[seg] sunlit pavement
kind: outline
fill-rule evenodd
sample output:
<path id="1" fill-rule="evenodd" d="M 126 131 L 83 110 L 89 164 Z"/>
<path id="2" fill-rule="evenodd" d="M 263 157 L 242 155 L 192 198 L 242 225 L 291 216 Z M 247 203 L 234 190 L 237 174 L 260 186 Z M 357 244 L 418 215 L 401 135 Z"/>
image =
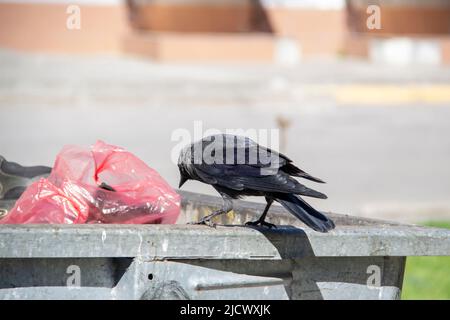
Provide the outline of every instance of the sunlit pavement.
<path id="1" fill-rule="evenodd" d="M 171 159 L 176 142 L 171 139 L 175 130 L 185 128 L 194 135 L 194 121 L 201 120 L 203 129 L 277 129 L 279 116 L 287 120 L 285 152 L 303 169 L 326 180 L 328 184 L 313 186 L 329 195 L 329 200 L 311 200 L 313 204 L 323 210 L 413 222 L 436 218 L 450 218 L 450 68 L 424 67 L 406 68 L 371 65 L 360 61 L 317 61 L 290 68 L 255 65 L 240 66 L 234 65 L 159 65 L 141 59 L 110 57 L 70 57 L 46 55 L 28 55 L 2 51 L 0 55 L 0 153 L 8 159 L 25 164 L 52 164 L 54 157 L 64 144 L 93 144 L 97 138 L 121 146 L 135 153 L 164 176 L 173 186 L 177 185 L 178 171 Z M 214 194 L 212 187 L 189 181 L 185 186 L 189 190 Z"/>

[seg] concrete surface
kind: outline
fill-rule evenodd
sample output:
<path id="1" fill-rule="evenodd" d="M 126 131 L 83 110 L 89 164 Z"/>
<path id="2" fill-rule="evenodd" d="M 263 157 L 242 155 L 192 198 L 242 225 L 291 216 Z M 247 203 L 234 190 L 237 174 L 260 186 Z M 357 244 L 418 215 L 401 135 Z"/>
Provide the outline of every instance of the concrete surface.
<path id="1" fill-rule="evenodd" d="M 443 91 L 450 83 L 450 69 L 429 66 L 413 68 L 390 67 L 355 61 L 316 61 L 290 68 L 256 65 L 164 65 L 138 59 L 107 56 L 73 56 L 29 55 L 8 51 L 0 51 L 0 153 L 7 159 L 27 165 L 51 165 L 57 152 L 67 143 L 91 145 L 98 139 L 121 146 L 133 152 L 154 168 L 175 187 L 178 181 L 178 169 L 169 160 L 176 142 L 170 140 L 174 130 L 184 128 L 192 132 L 195 120 L 202 120 L 203 128 L 234 129 L 277 129 L 277 117 L 281 116 L 290 120 L 285 151 L 301 168 L 327 181 L 326 186 L 307 183 L 330 196 L 328 200 L 310 200 L 312 204 L 322 210 L 414 222 L 435 218 L 450 219 L 450 103 Z M 406 90 L 413 98 L 395 99 L 396 91 L 390 90 L 385 99 L 374 104 L 369 95 L 365 101 L 356 91 L 362 85 L 379 90 L 382 97 L 386 92 L 382 86 L 398 88 L 401 96 Z M 212 187 L 189 181 L 184 189 L 214 194 Z M 429 86 L 431 92 L 415 99 L 414 91 L 417 86 Z M 436 103 L 435 94 L 441 97 Z M 342 94 L 347 98 L 340 101 Z"/>

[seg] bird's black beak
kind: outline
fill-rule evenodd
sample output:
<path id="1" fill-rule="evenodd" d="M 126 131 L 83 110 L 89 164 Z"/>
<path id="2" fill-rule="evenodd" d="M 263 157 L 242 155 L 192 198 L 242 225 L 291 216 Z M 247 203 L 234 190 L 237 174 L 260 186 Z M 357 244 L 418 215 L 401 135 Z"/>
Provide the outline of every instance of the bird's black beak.
<path id="1" fill-rule="evenodd" d="M 184 183 L 188 180 L 186 177 L 182 176 L 180 177 L 179 188 L 181 188 Z"/>

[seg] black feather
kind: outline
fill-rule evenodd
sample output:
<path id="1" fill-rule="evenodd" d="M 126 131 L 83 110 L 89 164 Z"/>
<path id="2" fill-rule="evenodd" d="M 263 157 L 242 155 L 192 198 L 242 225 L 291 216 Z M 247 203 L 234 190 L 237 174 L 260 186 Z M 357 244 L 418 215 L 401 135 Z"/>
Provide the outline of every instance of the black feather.
<path id="1" fill-rule="evenodd" d="M 293 177 L 298 177 L 321 183 L 325 181 L 310 175 L 293 164 L 291 159 L 280 153 L 259 145 L 249 138 L 229 135 L 215 135 L 203 139 L 183 149 L 180 155 L 178 164 L 181 176 L 180 185 L 187 179 L 194 179 L 212 185 L 222 196 L 236 199 L 245 196 L 264 196 L 268 199 L 274 199 L 279 202 L 296 217 L 315 230 L 325 232 L 334 228 L 334 223 L 324 215 L 313 208 L 297 195 L 326 199 L 326 195 L 303 185 Z"/>
<path id="2" fill-rule="evenodd" d="M 311 175 L 300 169 L 291 163 L 288 163 L 279 169 L 286 173 L 293 176 L 299 177 L 310 180 L 316 182 L 321 183 L 325 183 L 324 181 Z"/>
<path id="3" fill-rule="evenodd" d="M 292 214 L 311 228 L 316 231 L 323 232 L 327 232 L 330 230 L 335 228 L 334 222 L 323 214 L 316 210 L 307 203 L 300 197 L 292 194 L 279 194 L 275 195 L 275 199 Z"/>

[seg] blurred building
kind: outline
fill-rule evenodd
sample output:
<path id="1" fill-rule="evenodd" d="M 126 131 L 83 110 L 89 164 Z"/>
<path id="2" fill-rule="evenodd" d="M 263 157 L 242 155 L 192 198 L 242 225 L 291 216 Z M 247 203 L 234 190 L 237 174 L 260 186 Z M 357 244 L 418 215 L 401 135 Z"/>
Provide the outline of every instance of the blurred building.
<path id="1" fill-rule="evenodd" d="M 136 54 L 163 61 L 235 61 L 274 62 L 284 64 L 294 64 L 301 60 L 322 56 L 355 56 L 383 62 L 406 63 L 450 64 L 450 0 L 276 0 L 127 0 L 81 0 L 74 2 L 67 0 L 0 0 L 0 47 L 43 52 L 96 53 L 117 53 Z M 368 11 L 369 5 L 379 5 L 381 29 L 368 28 L 367 21 L 373 18 L 373 11 Z M 74 28 L 69 24 L 79 17 L 79 28 Z"/>

